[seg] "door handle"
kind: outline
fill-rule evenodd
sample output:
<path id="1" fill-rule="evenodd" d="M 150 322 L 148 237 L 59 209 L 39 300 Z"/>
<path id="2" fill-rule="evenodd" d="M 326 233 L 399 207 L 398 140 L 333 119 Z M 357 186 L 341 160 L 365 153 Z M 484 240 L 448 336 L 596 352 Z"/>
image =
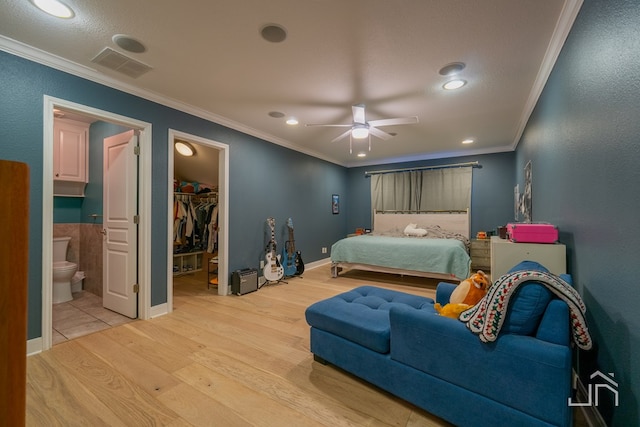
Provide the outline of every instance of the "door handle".
<path id="1" fill-rule="evenodd" d="M 105 230 L 104 228 L 101 232 L 101 234 L 105 235 L 106 237 L 107 233 L 106 228 Z"/>

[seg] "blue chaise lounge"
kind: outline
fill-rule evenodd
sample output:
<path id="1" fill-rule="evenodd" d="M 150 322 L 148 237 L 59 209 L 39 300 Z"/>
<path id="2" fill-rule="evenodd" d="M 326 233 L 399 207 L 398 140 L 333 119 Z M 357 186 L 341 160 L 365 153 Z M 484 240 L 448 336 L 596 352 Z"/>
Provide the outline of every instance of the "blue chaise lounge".
<path id="1" fill-rule="evenodd" d="M 462 321 L 440 316 L 435 312 L 432 299 L 371 286 L 363 286 L 311 305 L 306 311 L 306 319 L 310 327 L 311 351 L 318 362 L 329 363 L 361 378 L 458 426 L 572 426 L 572 412 L 567 400 L 571 395 L 571 350 L 569 306 L 540 283 L 529 282 L 522 285 L 513 296 L 498 337 L 494 342 L 483 342 Z M 436 302 L 446 304 L 455 285 L 440 282 L 436 291 Z M 547 271 L 540 264 L 525 261 L 510 271 L 537 269 Z M 570 276 L 561 275 L 570 284 Z"/>

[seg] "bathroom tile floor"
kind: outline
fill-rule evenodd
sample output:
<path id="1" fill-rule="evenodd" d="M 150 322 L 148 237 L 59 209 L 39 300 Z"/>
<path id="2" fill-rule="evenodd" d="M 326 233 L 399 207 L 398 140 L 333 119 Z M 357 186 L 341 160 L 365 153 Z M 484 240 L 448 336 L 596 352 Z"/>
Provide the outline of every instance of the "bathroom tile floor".
<path id="1" fill-rule="evenodd" d="M 73 300 L 65 303 L 54 304 L 52 313 L 53 321 L 53 332 L 52 341 L 53 345 L 88 334 L 126 323 L 131 322 L 135 320 L 119 314 L 110 310 L 103 308 L 102 303 L 102 298 L 86 291 L 82 291 L 73 294 Z"/>

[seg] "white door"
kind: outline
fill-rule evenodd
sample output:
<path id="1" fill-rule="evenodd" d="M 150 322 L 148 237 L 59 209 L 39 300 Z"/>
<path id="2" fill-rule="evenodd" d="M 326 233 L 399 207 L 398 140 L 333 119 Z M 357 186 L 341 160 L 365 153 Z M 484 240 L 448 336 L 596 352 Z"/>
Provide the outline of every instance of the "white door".
<path id="1" fill-rule="evenodd" d="M 137 137 L 132 130 L 104 139 L 103 153 L 103 224 L 104 230 L 103 253 L 103 307 L 133 318 L 137 318 L 137 226 L 133 218 L 137 215 L 137 157 L 134 150 L 137 145 Z"/>

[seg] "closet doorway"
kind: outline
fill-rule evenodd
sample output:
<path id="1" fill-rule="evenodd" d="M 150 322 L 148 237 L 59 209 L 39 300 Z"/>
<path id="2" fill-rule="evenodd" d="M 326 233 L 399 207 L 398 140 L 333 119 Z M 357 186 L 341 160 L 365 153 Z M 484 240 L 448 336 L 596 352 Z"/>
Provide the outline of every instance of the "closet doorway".
<path id="1" fill-rule="evenodd" d="M 228 212 L 228 145 L 181 132 L 169 130 L 169 153 L 168 172 L 169 179 L 168 270 L 168 304 L 167 311 L 173 311 L 173 292 L 191 293 L 204 291 L 224 295 L 228 294 L 227 260 L 228 242 L 227 224 Z"/>

